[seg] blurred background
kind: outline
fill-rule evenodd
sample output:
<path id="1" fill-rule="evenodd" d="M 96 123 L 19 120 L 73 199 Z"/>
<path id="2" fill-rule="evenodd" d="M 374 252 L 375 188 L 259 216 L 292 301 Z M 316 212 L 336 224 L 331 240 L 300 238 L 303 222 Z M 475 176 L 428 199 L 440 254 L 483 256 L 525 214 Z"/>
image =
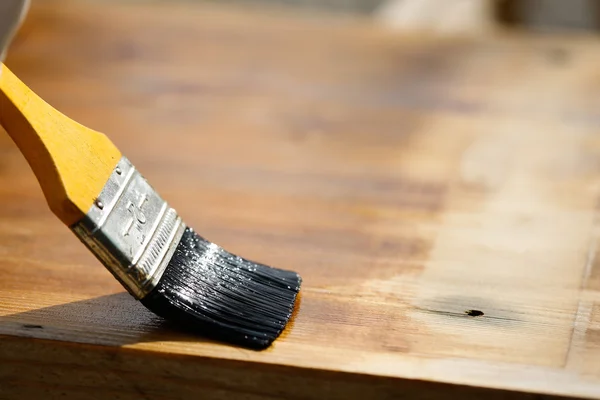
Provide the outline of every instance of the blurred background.
<path id="1" fill-rule="evenodd" d="M 430 29 L 447 31 L 476 31 L 495 28 L 499 26 L 506 26 L 538 30 L 598 30 L 600 15 L 600 1 L 596 0 L 428 0 L 218 0 L 188 0 L 238 4 L 256 4 L 261 6 L 286 7 L 321 12 L 371 16 L 380 22 L 396 29 Z"/>

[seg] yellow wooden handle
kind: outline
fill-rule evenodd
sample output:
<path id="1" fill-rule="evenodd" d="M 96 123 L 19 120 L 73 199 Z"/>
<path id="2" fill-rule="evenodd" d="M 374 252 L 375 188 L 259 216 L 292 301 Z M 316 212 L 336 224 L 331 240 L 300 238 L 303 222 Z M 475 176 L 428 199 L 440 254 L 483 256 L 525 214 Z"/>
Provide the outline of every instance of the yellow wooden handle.
<path id="1" fill-rule="evenodd" d="M 51 209 L 66 225 L 71 226 L 85 216 L 100 193 L 121 157 L 121 153 L 107 137 L 76 122 L 59 112 L 39 97 L 22 82 L 4 65 L 0 63 L 0 123 L 11 137 L 27 160 L 38 180 Z"/>

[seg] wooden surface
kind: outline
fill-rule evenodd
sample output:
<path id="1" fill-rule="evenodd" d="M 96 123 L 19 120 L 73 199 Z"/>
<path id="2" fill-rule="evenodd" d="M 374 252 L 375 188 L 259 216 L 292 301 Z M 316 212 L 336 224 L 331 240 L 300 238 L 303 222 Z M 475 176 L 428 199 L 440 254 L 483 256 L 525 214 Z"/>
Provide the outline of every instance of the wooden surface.
<path id="1" fill-rule="evenodd" d="M 597 39 L 508 36 L 471 39 L 408 38 L 378 31 L 359 21 L 297 18 L 184 4 L 174 6 L 48 0 L 36 4 L 6 64 L 40 95 L 69 116 L 109 136 L 195 229 L 237 254 L 302 273 L 304 281 L 301 304 L 293 324 L 271 348 L 260 353 L 195 338 L 162 321 L 134 301 L 49 210 L 32 172 L 7 135 L 0 135 L 0 356 L 0 399 L 57 398 L 347 399 L 352 398 L 538 398 L 549 396 L 600 398 L 600 264 L 597 260 L 600 183 L 600 47 Z"/>

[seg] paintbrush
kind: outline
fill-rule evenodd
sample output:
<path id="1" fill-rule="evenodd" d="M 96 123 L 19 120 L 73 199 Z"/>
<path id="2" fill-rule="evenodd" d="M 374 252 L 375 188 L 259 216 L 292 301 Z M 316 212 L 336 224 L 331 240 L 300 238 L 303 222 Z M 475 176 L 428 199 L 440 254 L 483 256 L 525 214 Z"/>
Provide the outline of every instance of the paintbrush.
<path id="1" fill-rule="evenodd" d="M 0 63 L 0 123 L 18 146 L 37 178 L 51 210 L 87 247 L 133 297 L 154 313 L 209 337 L 256 349 L 266 348 L 278 337 L 291 317 L 302 280 L 297 273 L 274 268 L 239 257 L 204 239 L 185 223 L 133 165 L 105 135 L 84 126 L 62 114 L 35 94 L 4 65 Z M 1 0 L 16 3 L 26 6 L 24 0 Z M 14 13 L 13 22 L 23 13 Z M 12 27 L 3 36 L 12 35 Z"/>

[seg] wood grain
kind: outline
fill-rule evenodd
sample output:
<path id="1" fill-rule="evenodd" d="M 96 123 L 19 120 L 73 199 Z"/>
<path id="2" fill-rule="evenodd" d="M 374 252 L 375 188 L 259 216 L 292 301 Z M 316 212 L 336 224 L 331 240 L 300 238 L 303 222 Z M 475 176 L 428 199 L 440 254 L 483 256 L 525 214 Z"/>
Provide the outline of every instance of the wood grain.
<path id="1" fill-rule="evenodd" d="M 600 398 L 600 277 L 599 246 L 600 142 L 598 138 L 599 44 L 595 38 L 506 35 L 467 39 L 446 39 L 389 35 L 361 21 L 307 18 L 187 4 L 121 4 L 51 0 L 35 4 L 6 64 L 44 98 L 72 118 L 109 136 L 196 231 L 234 252 L 266 263 L 298 271 L 305 278 L 301 302 L 293 324 L 270 349 L 258 353 L 204 340 L 161 321 L 135 302 L 51 213 L 26 162 L 7 136 L 0 135 L 0 374 L 0 398 L 183 398 L 308 399 L 389 398 Z"/>

